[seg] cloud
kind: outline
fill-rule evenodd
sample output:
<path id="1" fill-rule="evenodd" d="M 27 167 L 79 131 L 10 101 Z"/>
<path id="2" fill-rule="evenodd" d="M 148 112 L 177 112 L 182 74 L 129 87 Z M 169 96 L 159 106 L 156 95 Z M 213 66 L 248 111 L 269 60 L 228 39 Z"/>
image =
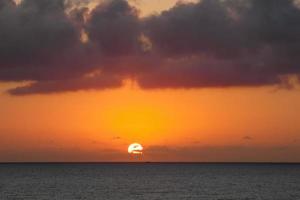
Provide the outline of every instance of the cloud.
<path id="1" fill-rule="evenodd" d="M 299 160 L 297 156 L 299 151 L 299 146 L 263 146 L 248 146 L 231 145 L 227 146 L 198 146 L 180 147 L 158 146 L 150 146 L 145 148 L 144 152 L 145 160 L 154 158 L 158 161 L 189 161 L 212 162 L 223 162 L 269 162 L 267 161 L 286 162 Z"/>
<path id="2" fill-rule="evenodd" d="M 139 43 L 138 39 L 140 34 L 141 34 L 140 23 L 137 10 L 130 6 L 127 1 L 121 0 L 113 0 L 115 1 L 110 1 L 100 4 L 92 11 L 88 21 L 87 20 L 86 29 L 87 33 L 92 44 L 97 46 L 101 52 L 108 56 L 118 56 L 126 54 L 132 54 L 139 47 Z"/>
<path id="3" fill-rule="evenodd" d="M 250 0 L 246 1 L 232 0 L 223 1 L 217 0 L 204 0 L 199 3 L 180 4 L 158 16 L 149 17 L 146 21 L 147 32 L 156 51 L 169 59 L 150 73 L 141 75 L 139 81 L 144 88 L 159 88 L 163 87 L 174 88 L 207 87 L 253 86 L 282 84 L 282 76 L 293 74 L 299 74 L 299 53 L 300 42 L 297 36 L 300 32 L 299 26 L 295 25 L 300 19 L 300 12 L 291 1 L 282 0 L 276 1 L 268 1 Z"/>
<path id="4" fill-rule="evenodd" d="M 249 136 L 244 136 L 243 139 L 246 140 L 252 140 L 253 138 Z"/>
<path id="5" fill-rule="evenodd" d="M 9 93 L 13 95 L 19 95 L 38 94 L 53 93 L 65 91 L 76 91 L 83 90 L 100 89 L 98 90 L 105 89 L 111 89 L 120 87 L 122 84 L 121 79 L 117 78 L 101 76 L 96 76 L 98 77 L 86 77 L 78 79 L 63 80 L 45 81 L 37 82 L 24 86 L 19 87 L 9 90 Z"/>
<path id="6" fill-rule="evenodd" d="M 75 26 L 65 13 L 65 7 L 62 0 L 46 0 L 42 1 L 34 0 L 24 0 L 18 6 L 12 3 L 12 1 L 7 0 L 2 2 L 2 6 L 0 6 L 0 25 L 1 29 L 0 34 L 0 79 L 6 81 L 14 81 L 31 80 L 40 81 L 58 79 L 62 79 L 81 76 L 86 69 L 83 69 L 83 64 L 86 63 L 85 56 L 79 40 L 79 32 Z"/>
<path id="7" fill-rule="evenodd" d="M 13 149 L 4 149 L 8 152 L 4 154 L 0 154 L 0 161 L 3 162 L 79 162 L 100 162 L 98 161 L 105 162 L 113 162 L 128 161 L 128 155 L 126 151 L 125 153 L 114 149 L 101 149 L 99 148 L 90 150 L 82 149 L 78 147 L 63 147 L 65 148 L 54 146 L 47 147 L 40 147 L 36 149 L 30 148 L 23 148 L 19 150 Z"/>
<path id="8" fill-rule="evenodd" d="M 299 38 L 300 32 L 298 24 L 300 20 L 300 10 L 296 1 L 290 0 L 267 1 L 255 0 L 204 0 L 194 3 L 179 3 L 174 7 L 159 14 L 143 18 L 139 17 L 139 11 L 125 0 L 110 0 L 100 1 L 93 7 L 89 6 L 92 1 L 86 0 L 69 1 L 65 0 L 24 0 L 17 4 L 10 0 L 0 0 L 0 81 L 28 81 L 32 83 L 24 87 L 12 88 L 9 93 L 15 95 L 72 91 L 91 89 L 101 89 L 122 87 L 123 80 L 130 78 L 135 80 L 140 87 L 145 89 L 168 88 L 234 87 L 239 86 L 253 87 L 267 85 L 282 85 L 286 88 L 290 88 L 289 76 L 295 76 L 298 83 L 300 71 L 300 42 Z M 92 78 L 88 76 L 94 74 Z"/>

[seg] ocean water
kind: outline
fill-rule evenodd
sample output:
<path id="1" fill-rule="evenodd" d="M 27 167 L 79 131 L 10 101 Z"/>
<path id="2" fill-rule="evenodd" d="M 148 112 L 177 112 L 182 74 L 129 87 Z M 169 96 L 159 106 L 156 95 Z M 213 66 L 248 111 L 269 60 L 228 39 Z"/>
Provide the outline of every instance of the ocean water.
<path id="1" fill-rule="evenodd" d="M 0 164 L 0 199 L 3 200 L 9 199 L 14 200 L 54 200 L 58 199 L 67 200 L 74 200 L 79 199 L 90 200 L 94 199 L 107 200 L 119 200 L 123 199 L 127 200 L 182 200 L 180 199 L 212 200 L 300 200 L 300 165 L 292 164 L 153 164 L 149 163 L 141 164 L 125 164 Z"/>

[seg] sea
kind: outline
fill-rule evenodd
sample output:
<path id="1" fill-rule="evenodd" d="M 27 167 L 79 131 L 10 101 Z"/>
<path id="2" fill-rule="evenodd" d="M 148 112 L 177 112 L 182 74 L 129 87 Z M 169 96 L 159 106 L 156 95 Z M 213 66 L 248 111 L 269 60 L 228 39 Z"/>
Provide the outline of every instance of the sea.
<path id="1" fill-rule="evenodd" d="M 262 164 L 254 163 L 21 163 L 7 164 L 0 164 L 0 200 L 78 200 L 135 200 L 300 200 L 300 164 L 278 164 L 266 163 Z"/>

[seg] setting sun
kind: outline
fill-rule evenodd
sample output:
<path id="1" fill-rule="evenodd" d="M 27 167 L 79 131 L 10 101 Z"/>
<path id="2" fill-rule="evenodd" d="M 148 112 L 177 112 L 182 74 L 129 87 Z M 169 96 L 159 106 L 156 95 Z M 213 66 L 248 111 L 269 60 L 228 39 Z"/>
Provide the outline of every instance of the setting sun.
<path id="1" fill-rule="evenodd" d="M 142 154 L 143 148 L 141 144 L 135 143 L 131 143 L 133 144 L 129 145 L 128 149 L 128 153 L 131 154 Z"/>
<path id="2" fill-rule="evenodd" d="M 231 199 L 300 200 L 300 26 L 300 0 L 47 0 L 0 0 L 0 199 L 107 199 L 167 199 L 178 200 L 190 198 L 195 199 Z"/>

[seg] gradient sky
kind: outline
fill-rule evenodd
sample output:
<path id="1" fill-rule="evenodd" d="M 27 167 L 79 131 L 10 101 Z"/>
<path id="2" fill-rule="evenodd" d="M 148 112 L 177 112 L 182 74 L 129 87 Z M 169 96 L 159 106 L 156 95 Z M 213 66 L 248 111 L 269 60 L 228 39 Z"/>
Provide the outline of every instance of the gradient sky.
<path id="1" fill-rule="evenodd" d="M 26 0 L 20 1 L 0 0 L 0 162 L 22 161 L 230 161 L 300 162 L 300 93 L 299 89 L 300 61 L 300 30 L 299 26 L 300 16 L 298 1 L 288 0 L 263 1 L 259 0 L 211 0 L 191 1 L 155 0 L 128 1 L 122 0 L 99 1 L 79 0 Z M 127 154 L 127 146 L 135 141 L 144 145 L 144 155 L 134 157 Z"/>

